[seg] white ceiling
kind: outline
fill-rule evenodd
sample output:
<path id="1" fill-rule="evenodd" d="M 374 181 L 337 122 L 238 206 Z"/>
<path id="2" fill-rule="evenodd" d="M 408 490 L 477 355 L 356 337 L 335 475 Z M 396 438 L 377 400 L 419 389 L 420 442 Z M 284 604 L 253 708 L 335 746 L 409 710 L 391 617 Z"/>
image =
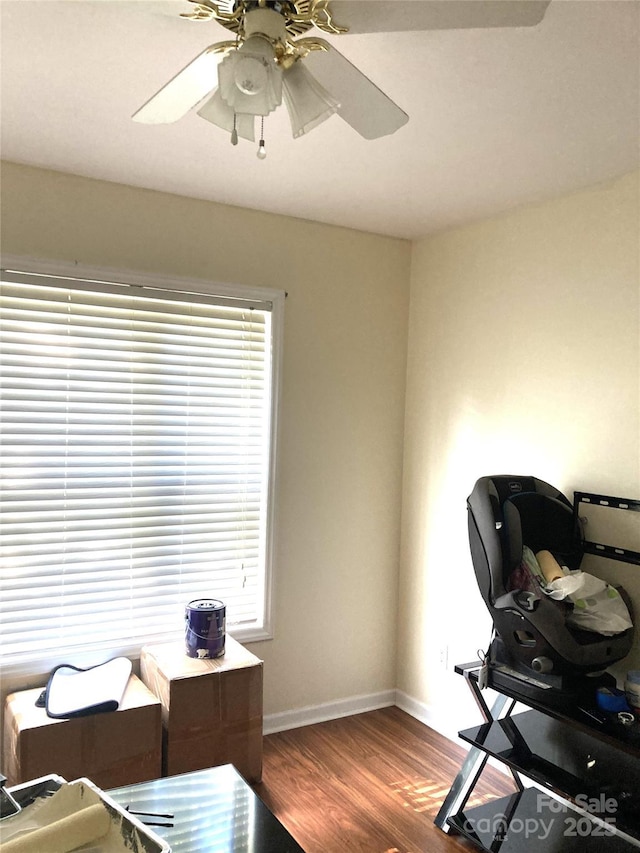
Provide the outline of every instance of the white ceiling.
<path id="1" fill-rule="evenodd" d="M 284 106 L 266 119 L 267 160 L 257 160 L 254 144 L 243 140 L 233 148 L 227 134 L 192 113 L 173 125 L 148 126 L 132 122 L 131 114 L 207 45 L 230 36 L 217 22 L 191 22 L 178 17 L 190 4 L 171 0 L 0 0 L 2 47 L 1 151 L 3 159 L 106 180 L 392 235 L 411 238 L 613 178 L 639 167 L 640 117 L 640 0 L 553 0 L 542 23 L 534 28 L 438 31 L 389 35 L 375 34 L 328 37 L 336 46 L 410 115 L 410 122 L 392 136 L 366 142 L 336 115 L 304 137 L 293 141 Z"/>

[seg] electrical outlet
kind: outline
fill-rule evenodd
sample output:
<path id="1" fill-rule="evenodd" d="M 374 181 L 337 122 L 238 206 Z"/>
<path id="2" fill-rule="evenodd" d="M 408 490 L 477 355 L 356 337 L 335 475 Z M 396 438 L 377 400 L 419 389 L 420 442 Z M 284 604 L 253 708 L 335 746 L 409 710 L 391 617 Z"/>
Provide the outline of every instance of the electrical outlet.
<path id="1" fill-rule="evenodd" d="M 449 652 L 447 644 L 440 647 L 439 659 L 441 668 L 448 669 L 448 660 Z"/>

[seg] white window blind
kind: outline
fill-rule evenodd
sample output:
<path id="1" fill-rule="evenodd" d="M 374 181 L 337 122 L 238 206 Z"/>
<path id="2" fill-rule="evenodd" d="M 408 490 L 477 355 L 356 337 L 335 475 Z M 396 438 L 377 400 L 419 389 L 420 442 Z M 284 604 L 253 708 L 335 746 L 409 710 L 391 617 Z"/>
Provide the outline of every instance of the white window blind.
<path id="1" fill-rule="evenodd" d="M 227 627 L 242 637 L 242 629 L 264 630 L 267 602 L 273 378 L 271 303 L 102 282 L 70 280 L 4 272 L 0 300 L 0 471 L 0 665 L 50 660 L 66 661 L 75 650 L 128 653 L 146 643 L 183 637 L 185 604 L 198 597 L 219 598 L 227 605 Z"/>

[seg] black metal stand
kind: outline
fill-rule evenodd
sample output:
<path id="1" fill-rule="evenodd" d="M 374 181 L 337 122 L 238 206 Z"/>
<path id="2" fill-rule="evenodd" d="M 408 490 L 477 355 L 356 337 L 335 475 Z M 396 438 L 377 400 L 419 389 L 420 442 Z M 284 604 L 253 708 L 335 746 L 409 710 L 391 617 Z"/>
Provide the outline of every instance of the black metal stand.
<path id="1" fill-rule="evenodd" d="M 481 663 L 477 661 L 455 667 L 456 672 L 464 676 L 485 722 L 479 726 L 460 732 L 460 737 L 470 744 L 470 750 L 434 822 L 444 832 L 463 835 L 480 849 L 494 853 L 549 853 L 561 850 L 567 853 L 636 853 L 640 846 L 640 722 L 627 727 L 618 721 L 617 715 L 599 714 L 595 708 L 573 705 L 563 709 L 544 703 L 544 689 L 539 702 L 519 693 L 518 680 L 497 672 L 490 672 L 488 686 L 499 692 L 490 709 L 478 685 Z M 490 756 L 505 764 L 512 774 L 517 790 L 511 795 L 468 809 L 467 803 Z M 527 708 L 514 714 L 515 703 L 524 703 Z"/>
<path id="2" fill-rule="evenodd" d="M 439 828 L 448 833 L 452 828 L 449 822 L 449 818 L 463 810 L 471 793 L 476 785 L 489 757 L 487 752 L 476 746 L 472 746 L 447 796 L 434 821 Z M 456 668 L 456 672 L 460 671 L 464 676 L 484 719 L 488 723 L 498 720 L 506 705 L 509 704 L 506 715 L 511 713 L 516 702 L 505 695 L 499 693 L 490 710 L 478 686 L 478 675 L 482 665 L 479 661 L 474 663 L 464 664 Z M 517 773 L 512 771 L 516 784 L 522 789 L 522 783 Z M 471 672 L 475 677 L 471 678 Z"/>

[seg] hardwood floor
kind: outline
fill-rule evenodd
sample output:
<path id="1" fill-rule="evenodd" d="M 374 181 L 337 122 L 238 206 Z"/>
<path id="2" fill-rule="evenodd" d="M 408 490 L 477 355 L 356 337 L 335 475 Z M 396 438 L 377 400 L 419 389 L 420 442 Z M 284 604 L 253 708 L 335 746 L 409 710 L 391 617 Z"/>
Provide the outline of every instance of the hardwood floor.
<path id="1" fill-rule="evenodd" d="M 464 750 L 397 708 L 393 707 L 271 735 L 265 737 L 263 782 L 254 789 L 308 853 L 458 853 L 472 850 L 469 844 L 436 828 L 433 820 L 465 756 Z M 512 792 L 514 787 L 506 775 L 487 767 L 469 804 L 478 804 Z"/>

